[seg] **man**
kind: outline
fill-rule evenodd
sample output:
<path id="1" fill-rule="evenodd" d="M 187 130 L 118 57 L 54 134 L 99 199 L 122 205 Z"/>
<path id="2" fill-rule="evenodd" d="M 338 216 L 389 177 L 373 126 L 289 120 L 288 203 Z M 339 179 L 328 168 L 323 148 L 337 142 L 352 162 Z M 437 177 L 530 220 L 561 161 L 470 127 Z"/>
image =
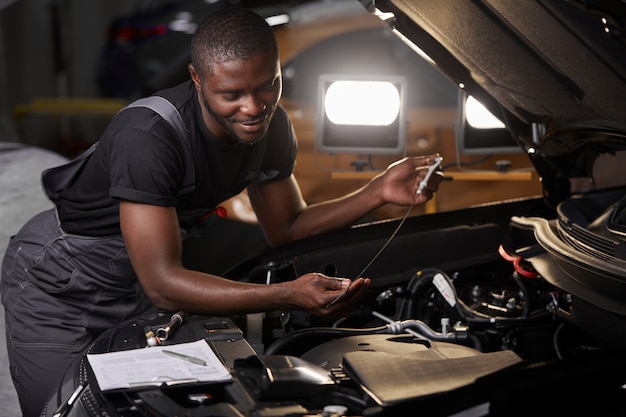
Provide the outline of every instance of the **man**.
<path id="1" fill-rule="evenodd" d="M 383 204 L 416 205 L 430 200 L 442 177 L 435 175 L 422 194 L 415 192 L 435 156 L 405 159 L 394 164 L 362 188 L 342 198 L 314 205 L 305 204 L 293 175 L 297 145 L 291 123 L 278 102 L 282 93 L 278 48 L 272 30 L 261 17 L 246 9 L 230 8 L 209 16 L 198 29 L 191 43 L 190 82 L 157 93 L 175 105 L 184 122 L 192 152 L 195 181 L 191 191 L 185 188 L 185 150 L 168 123 L 152 110 L 140 107 L 123 110 L 113 119 L 78 176 L 55 198 L 56 208 L 36 215 L 12 238 L 3 260 L 1 290 L 6 312 L 6 329 L 12 376 L 25 417 L 38 417 L 46 400 L 73 360 L 80 356 L 100 333 L 151 306 L 162 310 L 221 315 L 279 310 L 297 310 L 331 320 L 348 314 L 370 283 L 362 277 L 351 281 L 310 272 L 293 281 L 267 285 L 238 282 L 185 268 L 181 263 L 182 239 L 206 212 L 246 188 L 262 230 L 269 244 L 274 246 L 349 225 Z"/>

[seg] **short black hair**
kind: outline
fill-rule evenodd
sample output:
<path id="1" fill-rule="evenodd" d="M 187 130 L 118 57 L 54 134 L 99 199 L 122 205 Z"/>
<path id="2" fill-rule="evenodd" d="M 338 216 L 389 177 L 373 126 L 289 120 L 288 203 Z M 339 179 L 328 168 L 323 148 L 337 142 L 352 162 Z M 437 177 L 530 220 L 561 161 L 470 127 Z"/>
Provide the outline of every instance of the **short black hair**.
<path id="1" fill-rule="evenodd" d="M 258 54 L 269 51 L 275 53 L 278 59 L 278 45 L 272 29 L 264 18 L 251 10 L 240 7 L 229 7 L 213 13 L 206 17 L 200 25 L 194 35 L 191 42 L 191 61 L 198 73 L 202 75 L 205 71 L 210 71 L 212 62 L 225 62 L 237 59 L 245 59 Z"/>

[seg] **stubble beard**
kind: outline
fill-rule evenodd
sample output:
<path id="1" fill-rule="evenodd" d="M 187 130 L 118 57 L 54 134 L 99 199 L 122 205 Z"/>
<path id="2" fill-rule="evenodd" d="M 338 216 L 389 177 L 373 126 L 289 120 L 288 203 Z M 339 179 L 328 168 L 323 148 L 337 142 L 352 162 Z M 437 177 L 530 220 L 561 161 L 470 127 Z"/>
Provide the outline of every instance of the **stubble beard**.
<path id="1" fill-rule="evenodd" d="M 236 134 L 232 127 L 232 123 L 226 118 L 220 116 L 214 112 L 205 97 L 202 95 L 203 104 L 208 112 L 221 127 L 227 132 L 230 137 L 234 139 L 234 143 L 249 145 L 253 145 L 258 142 L 261 141 L 267 132 L 268 125 L 265 130 L 261 136 L 257 139 L 253 141 L 244 140 Z M 271 120 L 273 116 L 276 109 L 276 104 L 268 107 L 266 111 L 268 116 L 266 120 Z"/>

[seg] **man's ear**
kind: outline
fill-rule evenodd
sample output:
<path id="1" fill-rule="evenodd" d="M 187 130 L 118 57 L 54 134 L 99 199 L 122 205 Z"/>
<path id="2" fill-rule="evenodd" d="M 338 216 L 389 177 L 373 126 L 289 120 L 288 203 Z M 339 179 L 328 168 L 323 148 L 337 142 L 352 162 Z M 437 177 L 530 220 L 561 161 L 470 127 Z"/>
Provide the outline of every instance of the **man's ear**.
<path id="1" fill-rule="evenodd" d="M 197 90 L 199 91 L 201 86 L 200 80 L 200 76 L 196 70 L 193 64 L 189 63 L 191 64 L 188 64 L 188 70 Z"/>

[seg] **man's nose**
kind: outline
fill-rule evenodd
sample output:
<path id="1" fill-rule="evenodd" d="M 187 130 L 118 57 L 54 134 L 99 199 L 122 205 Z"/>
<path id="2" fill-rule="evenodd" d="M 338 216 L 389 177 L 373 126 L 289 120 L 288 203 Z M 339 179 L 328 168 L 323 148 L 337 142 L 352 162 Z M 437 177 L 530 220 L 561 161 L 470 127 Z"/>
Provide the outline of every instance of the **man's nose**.
<path id="1" fill-rule="evenodd" d="M 265 103 L 257 97 L 253 96 L 248 96 L 242 106 L 242 111 L 247 114 L 256 115 L 262 113 L 267 107 Z"/>

